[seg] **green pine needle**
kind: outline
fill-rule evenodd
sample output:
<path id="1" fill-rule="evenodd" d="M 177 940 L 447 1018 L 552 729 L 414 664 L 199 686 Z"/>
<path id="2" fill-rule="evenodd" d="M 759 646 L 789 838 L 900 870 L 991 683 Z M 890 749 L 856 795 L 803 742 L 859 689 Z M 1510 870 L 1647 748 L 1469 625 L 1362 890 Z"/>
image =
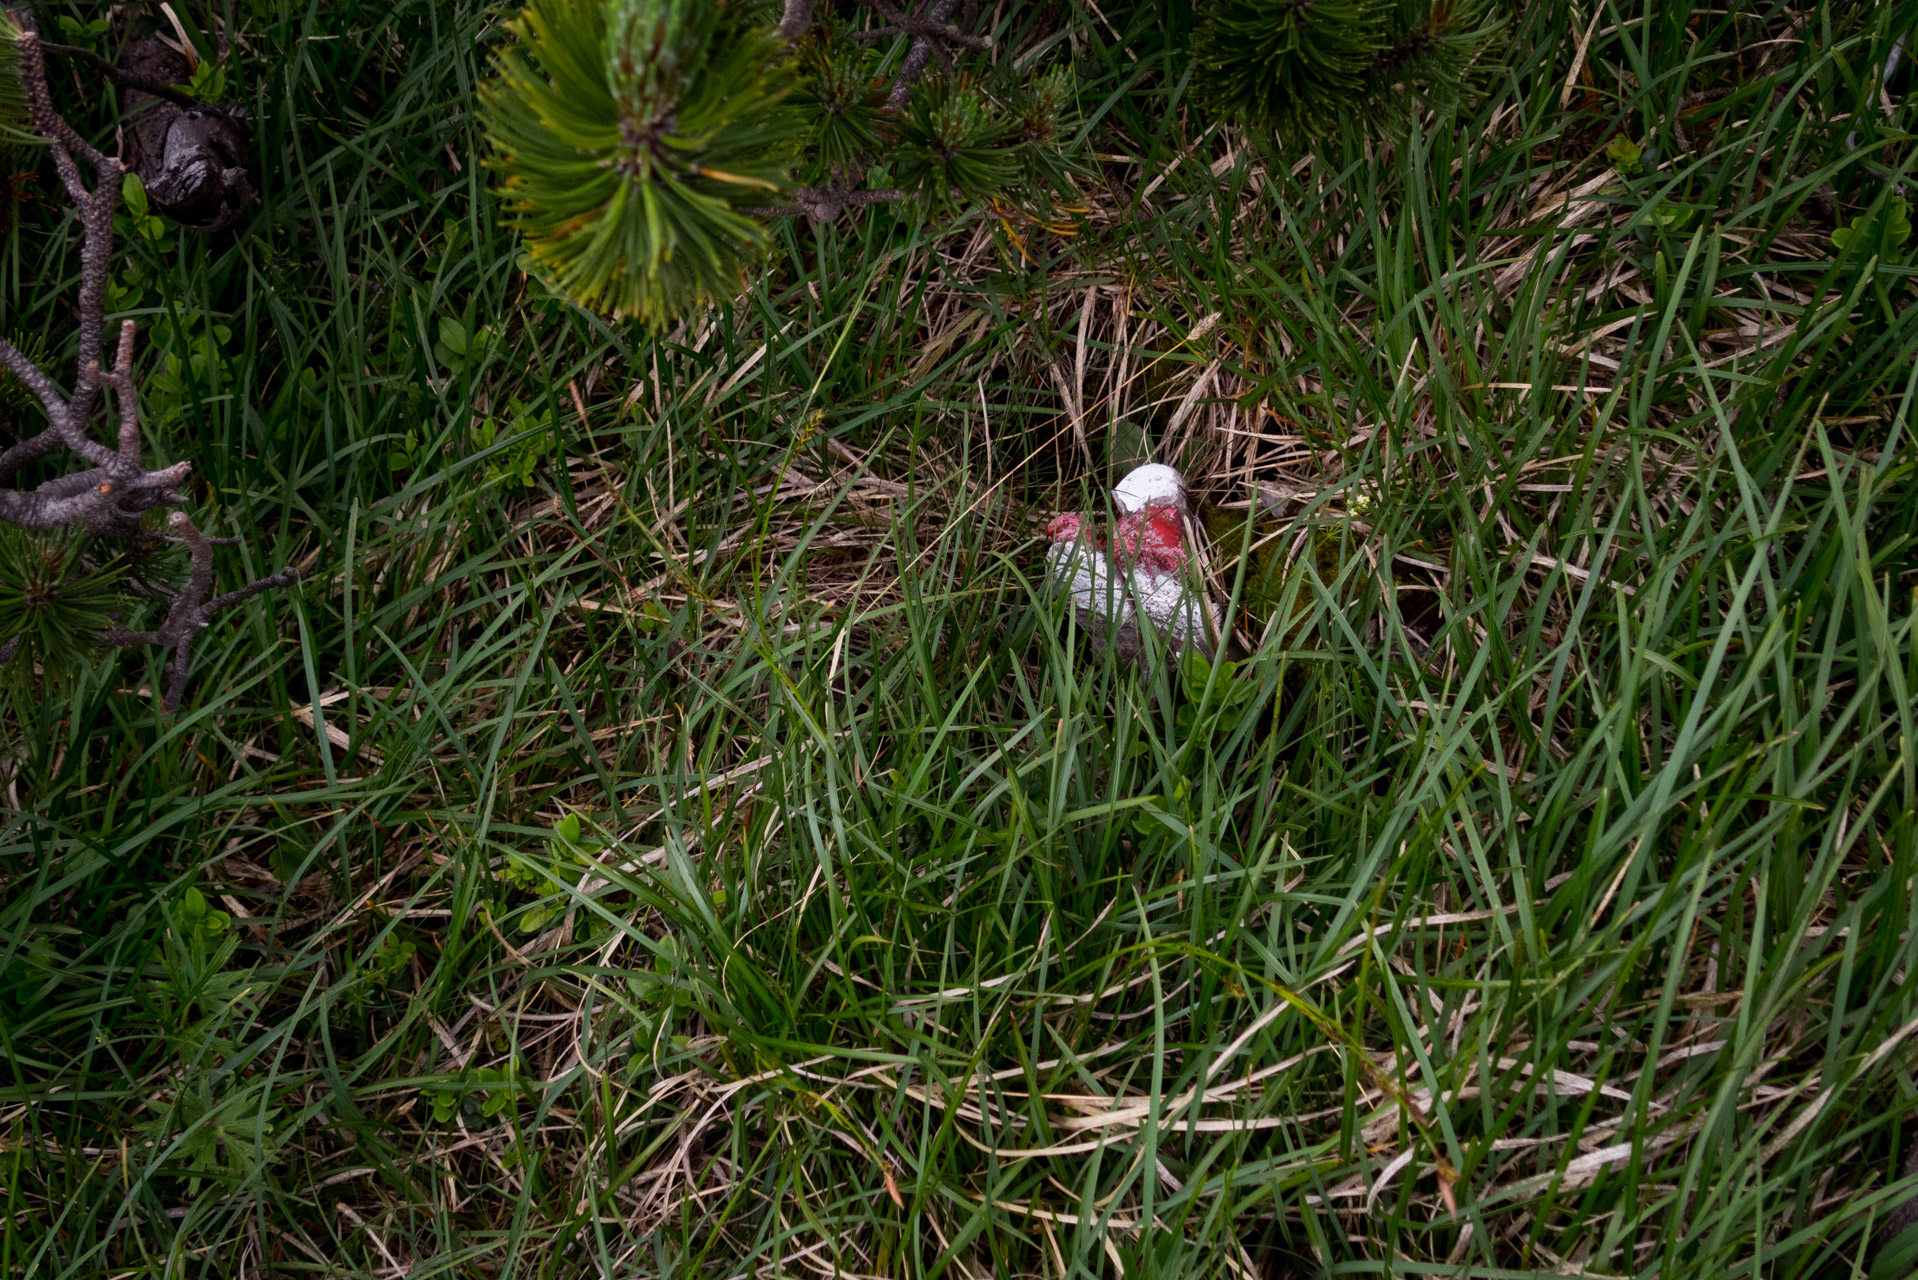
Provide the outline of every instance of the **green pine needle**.
<path id="1" fill-rule="evenodd" d="M 1220 0 L 1195 35 L 1193 56 L 1199 95 L 1214 108 L 1249 125 L 1276 130 L 1283 137 L 1302 141 L 1336 132 L 1345 120 L 1376 122 L 1403 117 L 1410 106 L 1421 101 L 1441 104 L 1455 98 L 1466 68 L 1483 49 L 1496 28 L 1473 0 Z"/>
<path id="2" fill-rule="evenodd" d="M 1077 80 L 1071 68 L 1060 65 L 1036 77 L 1014 97 L 1014 112 L 1022 145 L 1016 150 L 1022 169 L 1020 188 L 1029 205 L 1049 213 L 1057 206 L 1054 197 L 1072 192 L 1071 174 L 1085 170 L 1068 151 L 1071 129 L 1076 123 Z"/>
<path id="3" fill-rule="evenodd" d="M 31 124 L 25 91 L 20 69 L 19 41 L 24 31 L 10 14 L 0 10 L 0 145 L 39 145 L 47 141 Z"/>
<path id="4" fill-rule="evenodd" d="M 1017 182 L 1020 170 L 1018 123 L 1006 119 L 976 90 L 948 77 L 920 84 L 905 115 L 895 126 L 899 152 L 895 168 L 900 184 L 936 212 L 947 212 L 1000 195 Z"/>
<path id="5" fill-rule="evenodd" d="M 583 307 L 660 324 L 691 308 L 731 297 L 770 241 L 748 209 L 769 203 L 786 185 L 797 126 L 781 101 L 793 84 L 789 49 L 770 28 L 748 25 L 732 11 L 689 0 L 534 0 L 509 27 L 520 41 L 500 54 L 481 99 L 508 220 L 524 236 L 533 261 L 554 287 Z"/>
<path id="6" fill-rule="evenodd" d="M 82 563 L 88 540 L 83 536 L 52 536 L 0 524 L 0 645 L 17 638 L 21 642 L 0 677 L 10 681 L 28 677 L 37 664 L 47 680 L 56 682 L 78 672 L 101 632 L 131 605 L 122 585 L 124 569 L 116 564 L 94 569 Z"/>
<path id="7" fill-rule="evenodd" d="M 868 51 L 859 47 L 828 46 L 822 41 L 810 39 L 802 46 L 803 83 L 792 99 L 793 106 L 809 124 L 807 177 L 814 181 L 826 180 L 836 173 L 858 175 L 883 149 L 878 131 L 885 100 L 882 81 L 876 74 L 875 57 Z"/>
<path id="8" fill-rule="evenodd" d="M 1385 41 L 1387 4 L 1365 0 L 1223 0 L 1195 35 L 1193 61 L 1203 97 L 1218 109 L 1253 124 L 1272 126 L 1284 134 L 1319 132 L 1364 97 L 1364 73 Z"/>

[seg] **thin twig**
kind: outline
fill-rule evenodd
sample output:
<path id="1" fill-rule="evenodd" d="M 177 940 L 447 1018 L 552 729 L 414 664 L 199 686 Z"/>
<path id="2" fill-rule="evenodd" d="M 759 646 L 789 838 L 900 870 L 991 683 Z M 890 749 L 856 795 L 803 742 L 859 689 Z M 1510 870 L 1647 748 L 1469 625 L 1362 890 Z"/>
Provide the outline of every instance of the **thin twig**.
<path id="1" fill-rule="evenodd" d="M 120 87 L 141 91 L 188 109 L 206 109 L 225 112 L 233 110 L 208 103 L 161 81 L 117 66 L 97 53 L 84 47 L 41 41 L 41 47 L 47 52 L 83 63 L 92 68 Z"/>

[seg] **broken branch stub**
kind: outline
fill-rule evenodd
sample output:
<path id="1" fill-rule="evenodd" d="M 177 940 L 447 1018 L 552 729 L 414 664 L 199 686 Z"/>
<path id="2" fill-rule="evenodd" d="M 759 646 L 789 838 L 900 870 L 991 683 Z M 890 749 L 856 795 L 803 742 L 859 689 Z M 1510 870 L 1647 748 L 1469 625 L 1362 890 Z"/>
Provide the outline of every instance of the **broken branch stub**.
<path id="1" fill-rule="evenodd" d="M 134 87 L 126 90 L 127 118 L 120 135 L 125 166 L 140 178 L 152 208 L 187 227 L 210 232 L 225 229 L 239 218 L 255 193 L 246 168 L 249 141 L 243 109 L 205 104 L 186 105 Z M 190 70 L 185 56 L 156 38 L 146 37 L 129 45 L 120 67 L 147 82 L 169 85 L 187 80 Z"/>

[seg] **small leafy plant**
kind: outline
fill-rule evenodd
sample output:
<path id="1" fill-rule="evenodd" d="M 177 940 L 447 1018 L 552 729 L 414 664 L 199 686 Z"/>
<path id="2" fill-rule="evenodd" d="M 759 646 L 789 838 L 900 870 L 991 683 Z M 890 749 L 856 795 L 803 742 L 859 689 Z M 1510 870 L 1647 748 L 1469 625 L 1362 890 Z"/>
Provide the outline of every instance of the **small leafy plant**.
<path id="1" fill-rule="evenodd" d="M 1603 152 L 1619 174 L 1628 177 L 1635 176 L 1642 171 L 1644 154 L 1640 145 L 1627 136 L 1621 135 L 1609 141 Z"/>
<path id="2" fill-rule="evenodd" d="M 239 1051 L 239 1044 L 222 1032 L 236 1007 L 243 1003 L 251 977 L 250 970 L 231 967 L 240 943 L 226 912 L 210 906 L 201 890 L 189 886 L 169 907 L 156 975 L 146 984 L 145 1001 L 164 1030 L 174 1054 L 183 1061 L 223 1064 Z"/>
<path id="3" fill-rule="evenodd" d="M 488 353 L 497 346 L 498 337 L 488 326 L 470 329 L 459 319 L 447 315 L 438 321 L 438 340 L 434 346 L 434 359 L 457 375 L 479 367 Z"/>
<path id="4" fill-rule="evenodd" d="M 183 1166 L 188 1195 L 198 1195 L 203 1185 L 235 1186 L 243 1181 L 264 1159 L 266 1140 L 274 1133 L 281 1110 L 263 1105 L 264 1083 L 250 1081 L 216 1093 L 214 1081 L 205 1074 L 196 1076 L 163 1110 L 141 1128 L 147 1140 L 157 1146 L 172 1145 L 172 1158 Z"/>
<path id="5" fill-rule="evenodd" d="M 1208 660 L 1202 653 L 1187 654 L 1181 664 L 1180 675 L 1185 697 L 1176 714 L 1175 721 L 1182 738 L 1207 740 L 1234 732 L 1245 719 L 1256 711 L 1254 701 L 1258 687 L 1249 680 L 1239 678 L 1239 662 L 1229 659 Z"/>
<path id="6" fill-rule="evenodd" d="M 429 1086 L 422 1091 L 435 1122 L 444 1126 L 460 1119 L 470 1128 L 488 1127 L 514 1105 L 523 1090 L 515 1072 L 507 1067 L 479 1067 L 463 1070 L 449 1080 Z"/>
<path id="7" fill-rule="evenodd" d="M 1910 205 L 1903 196 L 1893 196 L 1882 204 L 1852 220 L 1848 226 L 1834 229 L 1830 235 L 1833 248 L 1842 253 L 1852 249 L 1855 244 L 1862 252 L 1870 253 L 1902 248 L 1911 237 Z"/>
<path id="8" fill-rule="evenodd" d="M 397 933 L 389 931 L 361 957 L 358 967 L 360 981 L 351 986 L 347 999 L 356 1006 L 364 1006 L 375 998 L 388 992 L 400 982 L 417 952 L 416 944 L 400 937 Z"/>
<path id="9" fill-rule="evenodd" d="M 508 416 L 505 424 L 491 416 L 483 417 L 474 432 L 474 446 L 482 452 L 492 450 L 496 444 L 504 444 L 500 453 L 487 467 L 488 484 L 530 487 L 535 483 L 534 471 L 554 448 L 552 432 L 552 411 L 550 405 L 536 413 L 522 400 L 516 397 L 508 401 Z"/>
<path id="10" fill-rule="evenodd" d="M 224 68 L 217 61 L 202 58 L 183 87 L 187 94 L 204 102 L 215 103 L 223 102 L 227 96 L 228 83 Z"/>
<path id="11" fill-rule="evenodd" d="M 569 813 L 554 825 L 552 835 L 545 841 L 544 854 L 508 853 L 498 870 L 499 878 L 508 889 L 539 896 L 540 900 L 519 909 L 517 928 L 524 933 L 537 933 L 566 909 L 562 902 L 546 900 L 556 887 L 556 879 L 569 868 L 577 869 L 594 861 L 604 846 L 603 842 L 588 834 L 580 817 Z"/>
<path id="12" fill-rule="evenodd" d="M 66 39 L 76 45 L 91 48 L 110 31 L 110 22 L 104 18 L 84 20 L 67 15 L 60 15 L 57 19 L 57 24 Z"/>

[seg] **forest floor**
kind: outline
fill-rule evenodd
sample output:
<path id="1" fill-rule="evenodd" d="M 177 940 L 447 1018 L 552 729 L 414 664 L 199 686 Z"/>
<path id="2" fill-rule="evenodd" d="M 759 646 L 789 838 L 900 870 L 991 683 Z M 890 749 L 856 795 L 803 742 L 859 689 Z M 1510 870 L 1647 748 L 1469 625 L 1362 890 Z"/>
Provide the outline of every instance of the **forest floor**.
<path id="1" fill-rule="evenodd" d="M 249 0 L 232 86 L 251 109 L 261 201 L 232 233 L 133 236 L 117 304 L 147 328 L 146 411 L 167 456 L 190 459 L 227 582 L 296 563 L 303 586 L 254 600 L 206 633 L 182 714 L 157 709 L 158 655 L 111 653 L 62 688 L 10 687 L 0 712 L 0 1276 L 721 1276 L 1864 1275 L 1913 1133 L 1917 508 L 1909 421 L 1917 341 L 1905 77 L 1881 83 L 1900 5 L 1532 5 L 1457 111 L 1403 132 L 1287 148 L 1219 126 L 1185 102 L 1185 64 L 1154 5 L 1001 5 L 993 56 L 1074 59 L 1088 164 L 1070 234 L 983 212 L 931 226 L 881 206 L 838 228 L 782 227 L 779 257 L 737 302 L 657 336 L 583 316 L 528 279 L 497 220 L 471 104 L 501 12 L 460 0 Z M 1139 676 L 1094 653 L 1043 589 L 1043 523 L 1147 457 L 1181 466 L 1200 502 L 1239 660 Z M 6 333 L 49 353 L 67 343 L 73 253 L 45 173 L 13 183 L 0 266 Z M 114 109 L 74 77 L 64 101 L 110 140 Z"/>

